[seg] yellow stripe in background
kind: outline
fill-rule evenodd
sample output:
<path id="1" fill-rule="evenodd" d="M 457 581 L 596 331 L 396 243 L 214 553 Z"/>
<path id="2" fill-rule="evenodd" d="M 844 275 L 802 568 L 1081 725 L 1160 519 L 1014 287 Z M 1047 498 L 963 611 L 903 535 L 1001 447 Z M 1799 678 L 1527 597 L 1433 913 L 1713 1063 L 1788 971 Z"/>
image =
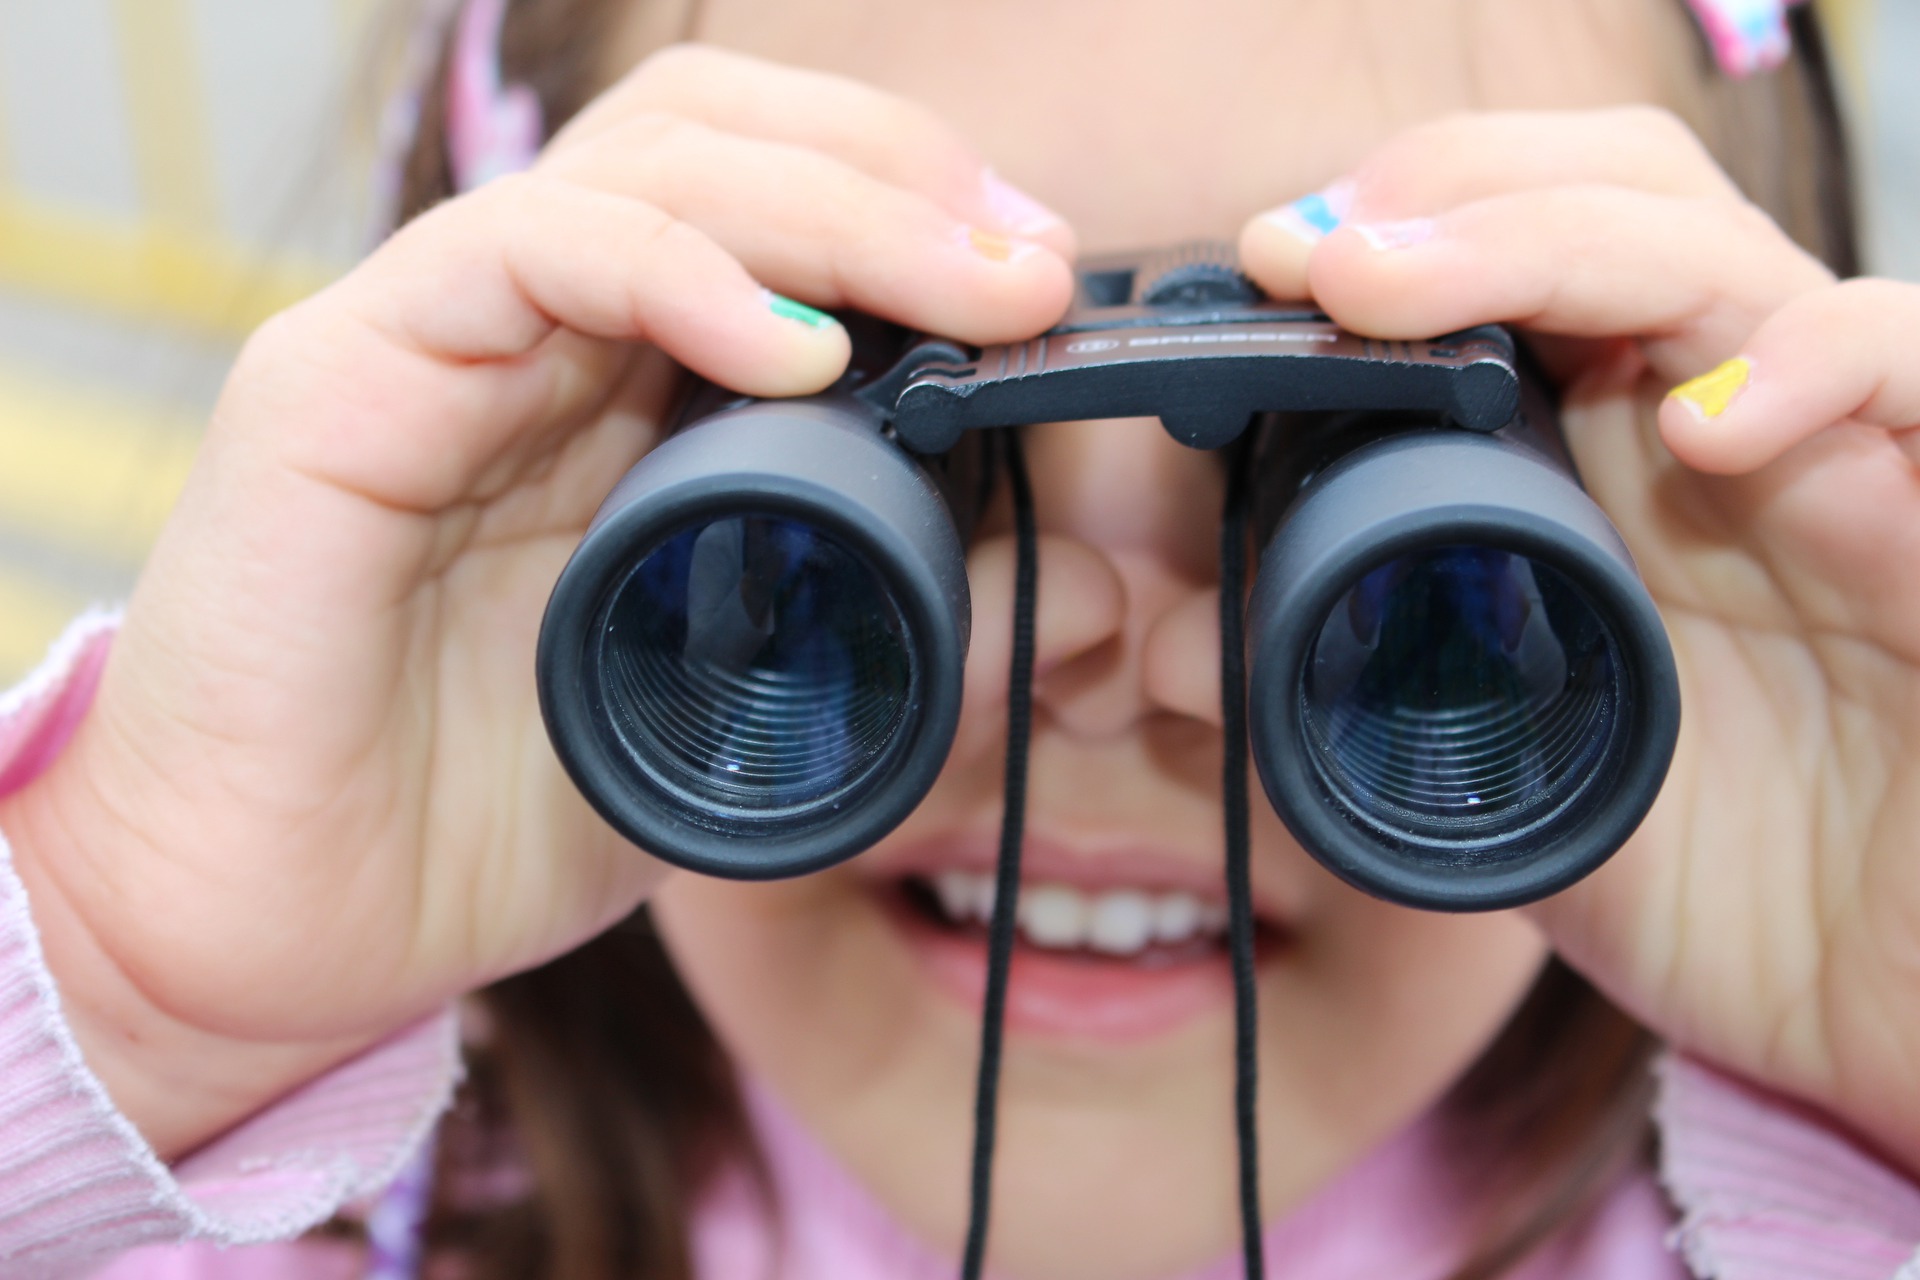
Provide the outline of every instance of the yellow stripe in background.
<path id="1" fill-rule="evenodd" d="M 122 79 L 127 99 L 129 135 L 132 139 L 147 215 L 163 226 L 207 235 L 217 231 L 220 221 L 201 93 L 201 79 L 187 0 L 114 0 Z"/>
<path id="2" fill-rule="evenodd" d="M 157 225 L 138 226 L 74 209 L 0 197 L 0 286 L 84 309 L 91 308 L 128 321 L 181 327 L 224 338 L 243 338 L 265 319 L 325 286 L 338 272 L 319 263 L 255 255 L 230 243 Z"/>
<path id="3" fill-rule="evenodd" d="M 28 196 L 8 183 L 4 155 L 0 153 L 0 288 L 54 301 L 66 307 L 98 311 L 119 320 L 177 328 L 228 339 L 242 338 L 272 315 L 320 289 L 340 273 L 337 267 L 303 257 L 252 250 L 223 235 L 191 20 L 191 0 L 113 0 L 128 116 L 145 210 L 137 221 L 116 218 Z"/>
<path id="4" fill-rule="evenodd" d="M 58 586 L 24 574 L 0 562 L 0 681 L 9 687 L 38 664 L 67 624 L 93 602 Z"/>
<path id="5" fill-rule="evenodd" d="M 1855 97 L 1864 98 L 1866 54 L 1874 17 L 1874 0 L 1816 0 L 1815 8 L 1827 31 L 1829 44 L 1846 77 L 1856 91 Z"/>
<path id="6" fill-rule="evenodd" d="M 19 538 L 88 561 L 132 568 L 144 555 L 183 487 L 197 444 L 196 424 L 133 398 L 80 388 L 0 365 L 0 522 L 16 531 Z"/>

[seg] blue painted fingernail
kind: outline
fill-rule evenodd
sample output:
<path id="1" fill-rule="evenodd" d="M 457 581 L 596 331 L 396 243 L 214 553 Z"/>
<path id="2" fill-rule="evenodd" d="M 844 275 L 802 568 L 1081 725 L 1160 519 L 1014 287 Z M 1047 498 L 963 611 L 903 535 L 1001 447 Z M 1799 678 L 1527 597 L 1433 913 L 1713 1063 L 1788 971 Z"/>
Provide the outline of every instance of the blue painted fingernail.
<path id="1" fill-rule="evenodd" d="M 1353 182 L 1342 179 L 1317 192 L 1312 193 L 1269 213 L 1267 219 L 1308 243 L 1315 243 L 1339 227 L 1350 210 L 1353 193 Z"/>

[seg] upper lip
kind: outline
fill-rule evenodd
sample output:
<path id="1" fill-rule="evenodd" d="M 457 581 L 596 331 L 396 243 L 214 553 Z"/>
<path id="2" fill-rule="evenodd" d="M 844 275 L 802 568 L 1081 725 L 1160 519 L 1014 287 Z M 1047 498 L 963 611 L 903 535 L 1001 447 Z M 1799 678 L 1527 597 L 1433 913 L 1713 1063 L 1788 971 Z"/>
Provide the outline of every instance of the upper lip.
<path id="1" fill-rule="evenodd" d="M 1022 884 L 1053 883 L 1094 893 L 1120 889 L 1186 892 L 1211 903 L 1224 904 L 1227 897 L 1223 865 L 1208 865 L 1143 842 L 1088 844 L 1030 831 L 1022 842 L 1021 875 Z M 998 834 L 984 831 L 951 831 L 922 838 L 860 859 L 861 870 L 875 877 L 931 876 L 952 869 L 991 873 L 998 867 Z M 1255 879 L 1252 902 L 1256 916 L 1270 924 L 1289 924 L 1298 913 Z"/>

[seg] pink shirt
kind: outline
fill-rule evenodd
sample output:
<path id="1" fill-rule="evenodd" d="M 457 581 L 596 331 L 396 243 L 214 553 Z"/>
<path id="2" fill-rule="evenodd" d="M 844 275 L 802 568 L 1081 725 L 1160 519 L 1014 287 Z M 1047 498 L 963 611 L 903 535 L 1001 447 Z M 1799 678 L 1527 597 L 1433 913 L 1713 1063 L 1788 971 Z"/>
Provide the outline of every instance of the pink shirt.
<path id="1" fill-rule="evenodd" d="M 0 834 L 0 1274 L 12 1280 L 80 1276 L 111 1280 L 349 1280 L 365 1267 L 359 1249 L 338 1243 L 289 1241 L 392 1181 L 432 1129 L 460 1075 L 453 1018 L 443 1015 L 411 1028 L 294 1093 L 173 1167 L 162 1164 L 88 1071 L 63 1020 L 22 887 Z M 1721 1280 L 1920 1280 L 1920 1190 L 1815 1113 L 1675 1056 L 1662 1065 L 1659 1108 L 1665 1193 L 1641 1176 L 1623 1182 L 1583 1232 L 1556 1242 L 1515 1280 L 1679 1280 L 1689 1274 Z M 784 1216 L 775 1232 L 740 1179 L 716 1187 L 692 1227 L 700 1280 L 947 1280 L 955 1264 L 906 1234 L 771 1098 L 755 1093 L 749 1104 Z M 1457 1206 L 1450 1204 L 1428 1125 L 1415 1124 L 1266 1232 L 1270 1273 L 1286 1280 L 1438 1280 L 1457 1259 Z M 58 753 L 87 707 L 110 641 L 115 619 L 94 614 L 77 622 L 38 673 L 0 700 L 0 794 L 22 787 Z M 1181 1280 L 1231 1280 L 1238 1263 L 1226 1258 Z"/>

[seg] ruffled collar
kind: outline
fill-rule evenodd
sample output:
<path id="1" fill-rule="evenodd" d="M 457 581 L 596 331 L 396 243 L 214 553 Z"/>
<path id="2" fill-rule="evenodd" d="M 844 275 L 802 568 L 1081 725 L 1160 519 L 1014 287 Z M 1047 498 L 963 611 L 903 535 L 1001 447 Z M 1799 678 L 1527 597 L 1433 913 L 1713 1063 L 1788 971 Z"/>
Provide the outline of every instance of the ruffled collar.
<path id="1" fill-rule="evenodd" d="M 724 1178 L 709 1196 L 693 1227 L 694 1262 L 699 1280 L 953 1280 L 958 1264 L 904 1231 L 877 1202 L 763 1086 L 748 1089 L 748 1113 L 764 1158 L 778 1210 L 770 1212 L 746 1175 Z M 1397 1135 L 1265 1231 L 1268 1274 L 1278 1280 L 1443 1280 L 1462 1257 L 1462 1214 L 1441 1156 L 1436 1124 L 1425 1119 Z M 1512 1280 L 1682 1280 L 1685 1274 L 1663 1243 L 1671 1219 L 1650 1177 L 1639 1175 L 1623 1183 L 1586 1227 L 1538 1256 Z M 1236 1280 L 1241 1273 L 1237 1254 L 1170 1280 Z"/>

